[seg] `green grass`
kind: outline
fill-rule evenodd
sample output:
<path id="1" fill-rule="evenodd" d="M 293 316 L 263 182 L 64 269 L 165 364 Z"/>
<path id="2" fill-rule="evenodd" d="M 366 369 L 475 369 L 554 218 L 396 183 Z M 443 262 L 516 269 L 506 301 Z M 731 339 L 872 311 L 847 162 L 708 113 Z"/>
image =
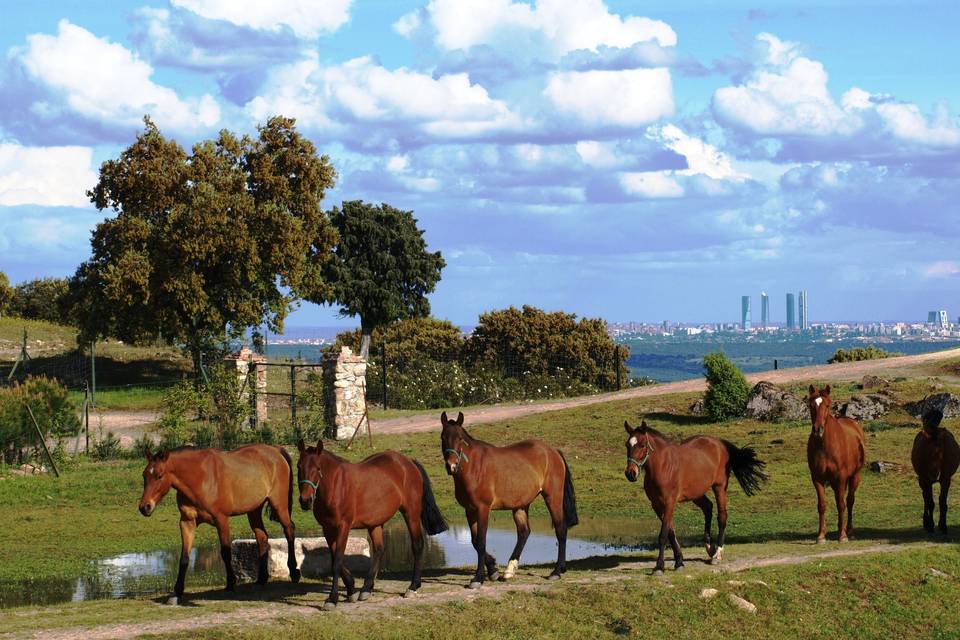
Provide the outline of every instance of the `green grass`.
<path id="1" fill-rule="evenodd" d="M 163 395 L 169 387 L 166 383 L 148 386 L 135 386 L 97 390 L 96 397 L 96 407 L 101 410 L 143 411 L 147 410 L 158 411 L 163 408 Z M 69 395 L 72 401 L 80 406 L 86 394 L 73 390 Z"/>

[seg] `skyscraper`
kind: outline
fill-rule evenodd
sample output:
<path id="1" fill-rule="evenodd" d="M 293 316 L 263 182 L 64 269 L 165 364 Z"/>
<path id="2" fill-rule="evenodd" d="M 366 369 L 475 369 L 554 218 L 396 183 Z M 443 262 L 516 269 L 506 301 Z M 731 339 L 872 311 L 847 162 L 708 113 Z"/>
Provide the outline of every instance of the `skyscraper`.
<path id="1" fill-rule="evenodd" d="M 946 310 L 940 310 L 936 311 L 930 311 L 928 314 L 928 323 L 934 325 L 935 328 L 944 330 L 949 328 L 949 319 Z"/>
<path id="2" fill-rule="evenodd" d="M 769 296 L 765 292 L 761 292 L 761 324 L 762 328 L 766 329 L 768 325 L 769 319 Z"/>
<path id="3" fill-rule="evenodd" d="M 795 296 L 791 293 L 786 293 L 786 329 L 793 329 L 796 327 L 795 320 Z"/>
<path id="4" fill-rule="evenodd" d="M 751 329 L 751 300 L 750 296 L 741 296 L 741 326 L 742 330 L 747 331 Z"/>
<path id="5" fill-rule="evenodd" d="M 799 310 L 798 308 L 799 316 L 799 328 L 804 331 L 809 329 L 808 306 L 808 298 L 806 290 L 800 290 L 798 300 Z"/>

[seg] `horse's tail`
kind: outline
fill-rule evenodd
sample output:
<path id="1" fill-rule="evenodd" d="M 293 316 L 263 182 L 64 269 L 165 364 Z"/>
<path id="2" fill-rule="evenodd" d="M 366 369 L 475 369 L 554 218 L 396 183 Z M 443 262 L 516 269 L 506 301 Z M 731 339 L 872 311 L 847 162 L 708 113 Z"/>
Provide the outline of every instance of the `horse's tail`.
<path id="1" fill-rule="evenodd" d="M 417 460 L 413 461 L 419 470 L 422 478 L 422 485 L 421 524 L 428 535 L 435 535 L 448 530 L 448 525 L 438 507 L 432 489 L 431 482 L 427 473 L 423 466 Z"/>
<path id="2" fill-rule="evenodd" d="M 293 503 L 294 477 L 295 473 L 291 458 L 288 452 L 282 447 L 277 447 L 287 464 L 289 471 L 288 502 L 288 514 L 292 519 Z M 269 507 L 269 520 L 276 522 L 280 522 L 279 516 L 271 504 Z"/>
<path id="3" fill-rule="evenodd" d="M 564 472 L 565 474 L 562 506 L 565 523 L 568 529 L 579 523 L 574 487 L 568 464 L 562 452 L 558 450 L 564 465 Z"/>
<path id="4" fill-rule="evenodd" d="M 760 490 L 762 484 L 768 480 L 768 476 L 762 471 L 766 464 L 758 458 L 754 449 L 747 447 L 740 448 L 728 441 L 722 440 L 729 454 L 728 475 L 732 471 L 743 490 L 750 497 Z"/>

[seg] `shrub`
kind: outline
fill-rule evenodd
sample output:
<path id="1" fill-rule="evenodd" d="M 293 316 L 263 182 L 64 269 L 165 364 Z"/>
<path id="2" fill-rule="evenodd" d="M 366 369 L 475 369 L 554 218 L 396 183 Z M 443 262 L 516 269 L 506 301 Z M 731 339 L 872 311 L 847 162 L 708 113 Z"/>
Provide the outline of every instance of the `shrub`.
<path id="1" fill-rule="evenodd" d="M 841 348 L 836 351 L 832 357 L 828 360 L 828 364 L 878 359 L 905 355 L 903 353 L 895 352 L 889 352 L 871 345 L 865 348 L 859 347 L 847 350 Z"/>
<path id="2" fill-rule="evenodd" d="M 704 358 L 703 365 L 705 370 L 708 388 L 704 398 L 704 409 L 706 413 L 713 421 L 717 422 L 744 415 L 750 391 L 750 387 L 741 371 L 721 352 L 708 353 Z"/>
<path id="3" fill-rule="evenodd" d="M 94 443 L 90 453 L 91 457 L 100 461 L 121 458 L 124 454 L 120 440 L 109 430 L 105 436 L 100 428 L 99 436 Z"/>
<path id="4" fill-rule="evenodd" d="M 55 380 L 44 377 L 29 377 L 22 382 L 0 391 L 0 448 L 6 461 L 22 460 L 24 448 L 40 445 L 40 440 L 27 406 L 29 406 L 44 438 L 51 436 L 57 439 L 76 435 L 80 429 L 80 422 L 75 405 L 69 400 L 66 389 Z"/>
<path id="5" fill-rule="evenodd" d="M 185 381 L 177 384 L 166 391 L 163 396 L 164 411 L 156 425 L 156 429 L 161 438 L 161 448 L 168 449 L 180 446 L 190 441 L 191 424 L 203 407 L 204 401 L 202 395 L 197 391 L 192 383 Z"/>
<path id="6" fill-rule="evenodd" d="M 68 291 L 68 280 L 64 278 L 40 278 L 21 283 L 16 286 L 9 304 L 8 311 L 11 315 L 29 319 L 42 320 L 55 323 L 70 324 L 63 309 Z"/>

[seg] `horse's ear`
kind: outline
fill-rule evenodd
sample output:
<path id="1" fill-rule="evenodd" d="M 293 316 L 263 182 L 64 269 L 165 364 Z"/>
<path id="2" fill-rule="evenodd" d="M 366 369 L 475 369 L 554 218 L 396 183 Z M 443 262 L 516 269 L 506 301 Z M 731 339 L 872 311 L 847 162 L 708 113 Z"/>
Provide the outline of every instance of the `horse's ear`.
<path id="1" fill-rule="evenodd" d="M 816 394 L 816 389 L 814 385 L 811 384 L 809 387 L 808 392 L 811 397 L 812 397 L 815 392 Z"/>
<path id="2" fill-rule="evenodd" d="M 317 445 L 317 449 L 318 453 L 323 451 L 324 447 L 322 437 L 320 440 L 319 438 Z"/>
<path id="3" fill-rule="evenodd" d="M 297 447 L 299 452 L 302 454 L 306 448 L 305 445 L 303 438 L 300 438 L 297 443 Z"/>
<path id="4" fill-rule="evenodd" d="M 640 430 L 645 432 L 648 428 L 648 426 L 644 419 L 641 421 Z"/>
<path id="5" fill-rule="evenodd" d="M 624 426 L 625 430 L 628 434 L 632 435 L 633 431 L 633 429 L 629 424 L 627 420 L 624 421 Z"/>
<path id="6" fill-rule="evenodd" d="M 828 385 L 823 389 L 821 391 L 821 395 L 825 395 L 829 396 L 831 391 L 830 385 Z"/>
<path id="7" fill-rule="evenodd" d="M 151 451 L 149 446 L 147 446 L 143 448 L 144 455 L 148 462 L 153 460 L 153 455 Z"/>
<path id="8" fill-rule="evenodd" d="M 161 451 L 155 455 L 154 460 L 161 461 L 165 461 L 168 459 L 169 455 L 169 451 L 165 450 Z"/>
<path id="9" fill-rule="evenodd" d="M 464 416 L 462 412 L 458 412 L 458 417 L 456 422 L 457 426 L 462 426 L 464 421 Z"/>
<path id="10" fill-rule="evenodd" d="M 441 422 L 444 427 L 448 422 L 448 418 L 447 414 L 444 410 L 441 415 Z"/>

